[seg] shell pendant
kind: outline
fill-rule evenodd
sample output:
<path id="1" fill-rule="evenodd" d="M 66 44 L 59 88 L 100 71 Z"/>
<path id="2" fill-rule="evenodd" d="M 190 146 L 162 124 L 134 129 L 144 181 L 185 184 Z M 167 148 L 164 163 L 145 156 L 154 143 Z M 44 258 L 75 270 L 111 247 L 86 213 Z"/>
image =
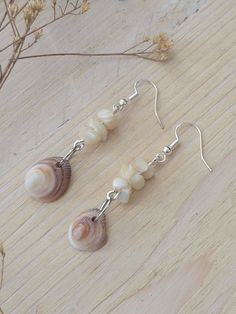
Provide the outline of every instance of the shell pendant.
<path id="1" fill-rule="evenodd" d="M 100 216 L 98 220 L 94 220 L 98 215 L 100 211 L 97 209 L 92 209 L 82 213 L 76 218 L 74 222 L 70 225 L 68 233 L 68 238 L 70 243 L 72 247 L 80 251 L 95 251 L 101 248 L 106 244 L 107 240 L 106 220 L 105 215 Z"/>
<path id="2" fill-rule="evenodd" d="M 71 175 L 71 167 L 69 161 L 65 160 L 60 164 L 62 157 L 50 157 L 37 162 L 29 169 L 25 176 L 25 187 L 31 197 L 39 201 L 44 202 L 52 202 L 56 200 L 62 196 L 67 190 L 69 186 Z"/>

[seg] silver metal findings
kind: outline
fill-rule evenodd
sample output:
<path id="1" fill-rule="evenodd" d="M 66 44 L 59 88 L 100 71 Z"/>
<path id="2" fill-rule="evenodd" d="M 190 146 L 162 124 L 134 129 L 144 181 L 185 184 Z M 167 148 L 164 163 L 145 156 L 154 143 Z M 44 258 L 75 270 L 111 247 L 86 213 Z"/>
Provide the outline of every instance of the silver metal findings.
<path id="1" fill-rule="evenodd" d="M 109 207 L 112 201 L 116 199 L 117 199 L 117 198 L 119 194 L 119 192 L 114 190 L 112 190 L 108 192 L 107 195 L 106 199 L 103 203 L 99 210 L 99 212 L 97 216 L 95 217 L 93 221 L 96 222 L 105 212 Z"/>
<path id="2" fill-rule="evenodd" d="M 67 159 L 68 162 L 77 151 L 81 151 L 84 148 L 85 144 L 84 140 L 78 140 L 74 142 L 73 146 L 69 152 L 63 157 L 62 158 L 58 165 L 61 166 L 62 166 Z"/>
<path id="3" fill-rule="evenodd" d="M 176 141 L 179 141 L 178 133 L 177 132 L 180 127 L 185 126 L 189 126 L 194 128 L 198 131 L 199 135 L 200 145 L 200 156 L 203 162 L 210 172 L 214 171 L 212 169 L 206 161 L 204 157 L 203 148 L 203 144 L 202 133 L 200 129 L 196 124 L 187 122 L 183 122 L 176 126 L 175 131 Z M 173 146 L 173 143 L 172 144 Z"/>
<path id="4" fill-rule="evenodd" d="M 213 171 L 205 159 L 203 151 L 203 144 L 202 133 L 200 129 L 196 124 L 187 122 L 183 122 L 179 124 L 178 124 L 175 129 L 175 140 L 171 143 L 163 148 L 162 152 L 157 154 L 149 163 L 150 164 L 154 165 L 160 163 L 165 162 L 167 158 L 167 156 L 171 155 L 172 153 L 180 143 L 179 137 L 178 134 L 178 130 L 183 126 L 187 126 L 195 128 L 198 132 L 199 133 L 200 147 L 200 155 L 201 159 L 209 171 L 211 172 Z"/>
<path id="5" fill-rule="evenodd" d="M 137 81 L 136 81 L 134 85 L 134 91 L 131 95 L 126 98 L 121 99 L 118 104 L 114 104 L 113 107 L 113 112 L 116 113 L 123 110 L 126 105 L 140 94 L 138 92 L 138 87 L 140 84 L 147 83 L 151 85 L 154 89 L 155 91 L 154 110 L 155 115 L 161 128 L 164 129 L 164 126 L 158 114 L 157 108 L 157 104 L 159 92 L 157 86 L 151 81 L 145 79 L 141 79 Z"/>
<path id="6" fill-rule="evenodd" d="M 74 222 L 70 226 L 68 235 L 70 243 L 73 247 L 81 251 L 87 250 L 88 251 L 94 251 L 104 246 L 107 242 L 106 219 L 105 213 L 115 199 L 121 203 L 128 203 L 132 191 L 142 189 L 145 185 L 146 181 L 152 178 L 155 172 L 155 165 L 166 162 L 168 158 L 180 143 L 178 132 L 181 126 L 189 126 L 194 128 L 199 132 L 200 146 L 200 153 L 201 159 L 211 173 L 212 169 L 206 161 L 203 152 L 203 144 L 202 133 L 200 129 L 195 123 L 184 122 L 177 125 L 175 129 L 175 138 L 173 142 L 163 148 L 163 150 L 156 155 L 150 162 L 147 162 L 141 158 L 137 158 L 130 163 L 122 165 L 119 175 L 113 181 L 113 190 L 110 190 L 107 194 L 106 199 L 102 204 L 100 208 L 96 208 L 85 212 L 78 216 Z M 135 93 L 129 97 L 132 99 L 137 95 L 137 89 L 135 84 Z"/>

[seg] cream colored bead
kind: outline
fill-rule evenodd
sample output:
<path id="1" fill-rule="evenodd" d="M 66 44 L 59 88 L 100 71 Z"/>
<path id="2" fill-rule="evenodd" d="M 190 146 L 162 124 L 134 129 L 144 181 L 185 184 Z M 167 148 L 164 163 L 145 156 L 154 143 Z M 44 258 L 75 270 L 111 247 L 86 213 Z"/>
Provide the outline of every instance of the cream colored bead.
<path id="1" fill-rule="evenodd" d="M 148 163 L 142 159 L 140 158 L 136 158 L 131 164 L 132 166 L 137 172 L 142 173 L 148 170 Z"/>
<path id="2" fill-rule="evenodd" d="M 113 182 L 113 188 L 115 191 L 119 191 L 121 190 L 129 187 L 129 183 L 124 178 L 118 177 L 114 179 Z"/>
<path id="3" fill-rule="evenodd" d="M 83 139 L 87 145 L 96 145 L 102 140 L 101 136 L 90 127 L 84 126 L 85 127 L 81 127 L 79 131 L 80 137 L 83 138 Z"/>
<path id="4" fill-rule="evenodd" d="M 145 184 L 145 182 L 144 178 L 141 174 L 137 173 L 135 174 L 130 178 L 129 182 L 132 188 L 136 189 L 134 190 L 139 190 L 143 188 Z"/>
<path id="5" fill-rule="evenodd" d="M 144 172 L 142 174 L 145 179 L 146 180 L 147 180 L 153 177 L 155 171 L 153 166 L 151 165 L 149 165 L 147 170 Z"/>
<path id="6" fill-rule="evenodd" d="M 98 119 L 106 126 L 108 130 L 111 130 L 117 127 L 118 123 L 118 119 L 119 121 L 117 114 L 114 114 L 112 110 L 107 109 L 103 109 L 99 111 L 97 115 Z"/>
<path id="7" fill-rule="evenodd" d="M 102 141 L 106 141 L 108 133 L 107 129 L 106 128 L 102 122 L 96 118 L 93 118 L 89 120 L 88 125 L 91 128 L 101 137 Z"/>
<path id="8" fill-rule="evenodd" d="M 130 196 L 131 192 L 131 188 L 124 188 L 126 189 L 122 189 L 119 194 L 117 198 L 117 200 L 121 203 L 128 203 Z"/>
<path id="9" fill-rule="evenodd" d="M 131 166 L 133 165 L 127 164 L 123 164 L 120 171 L 120 175 L 121 177 L 126 179 L 128 182 L 132 176 L 136 173 L 135 169 Z"/>

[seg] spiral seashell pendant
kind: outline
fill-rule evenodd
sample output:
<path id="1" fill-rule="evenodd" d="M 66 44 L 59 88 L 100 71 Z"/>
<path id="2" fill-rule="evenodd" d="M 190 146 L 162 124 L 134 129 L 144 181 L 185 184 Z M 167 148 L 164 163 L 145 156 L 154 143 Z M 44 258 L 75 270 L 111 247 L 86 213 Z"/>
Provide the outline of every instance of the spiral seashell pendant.
<path id="1" fill-rule="evenodd" d="M 59 198 L 65 193 L 69 186 L 71 175 L 71 167 L 69 161 L 65 160 L 60 164 L 62 157 L 51 157 L 39 161 L 30 168 L 26 174 L 25 179 L 25 187 L 31 197 L 38 200 L 42 202 L 53 202 Z"/>
<path id="2" fill-rule="evenodd" d="M 103 215 L 97 220 L 93 220 L 98 216 L 99 210 L 97 209 L 92 209 L 85 212 L 78 216 L 75 220 L 70 226 L 68 234 L 69 241 L 72 247 L 80 251 L 95 251 L 101 248 L 105 245 L 107 241 L 106 220 L 105 215 Z"/>

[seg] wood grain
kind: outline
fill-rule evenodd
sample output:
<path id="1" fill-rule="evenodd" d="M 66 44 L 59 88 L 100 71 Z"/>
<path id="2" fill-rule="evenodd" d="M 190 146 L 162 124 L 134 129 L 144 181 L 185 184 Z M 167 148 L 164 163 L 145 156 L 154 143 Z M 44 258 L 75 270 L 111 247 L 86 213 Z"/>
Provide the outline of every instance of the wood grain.
<path id="1" fill-rule="evenodd" d="M 0 304 L 4 312 L 21 314 L 30 313 L 151 313 L 155 314 L 190 313 L 236 314 L 236 217 L 235 213 L 236 201 L 236 123 L 236 87 L 236 4 L 234 0 L 212 0 L 174 31 L 175 55 L 167 64 L 160 64 L 133 59 L 92 59 L 66 58 L 46 59 L 19 62 L 14 72 L 1 93 L 1 179 L 0 238 L 3 242 L 6 253 L 6 268 Z M 164 132 L 157 125 L 153 112 L 153 91 L 148 87 L 143 88 L 142 96 L 126 109 L 119 128 L 110 134 L 108 141 L 94 150 L 84 151 L 72 160 L 73 177 L 71 187 L 63 198 L 53 204 L 41 204 L 28 198 L 23 186 L 24 173 L 37 159 L 57 154 L 63 155 L 78 136 L 79 125 L 100 108 L 111 106 L 114 102 L 132 92 L 132 84 L 140 78 L 146 78 L 157 82 L 160 91 L 159 112 L 165 126 Z M 105 0 L 106 10 L 102 10 L 99 1 L 93 4 L 88 13 L 78 20 L 70 18 L 47 31 L 39 46 L 32 49 L 35 53 L 40 51 L 56 52 L 66 46 L 68 50 L 101 51 L 114 51 L 126 49 L 149 31 L 154 33 L 158 32 L 158 22 L 149 18 L 158 10 L 158 1 L 111 1 Z M 211 175 L 200 161 L 198 139 L 194 129 L 181 133 L 181 145 L 171 157 L 169 162 L 159 168 L 154 179 L 150 180 L 142 191 L 134 193 L 129 204 L 125 206 L 114 204 L 107 217 L 109 231 L 109 243 L 102 249 L 94 253 L 77 253 L 69 246 L 66 234 L 71 221 L 83 210 L 98 206 L 103 200 L 122 164 L 140 156 L 148 160 L 174 139 L 174 126 L 181 121 L 196 122 L 204 132 L 204 146 L 206 157 L 214 170 Z"/>

